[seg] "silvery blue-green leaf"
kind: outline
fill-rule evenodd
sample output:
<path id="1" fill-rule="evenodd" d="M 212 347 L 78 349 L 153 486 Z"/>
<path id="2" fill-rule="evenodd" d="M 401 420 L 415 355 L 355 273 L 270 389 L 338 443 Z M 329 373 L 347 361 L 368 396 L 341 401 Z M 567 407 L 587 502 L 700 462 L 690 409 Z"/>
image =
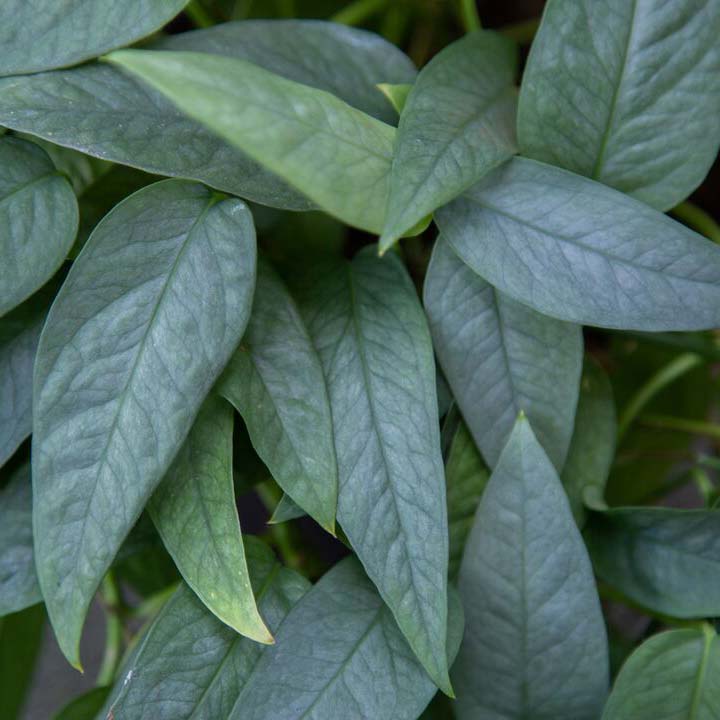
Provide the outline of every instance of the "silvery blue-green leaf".
<path id="1" fill-rule="evenodd" d="M 579 326 L 546 316 L 500 292 L 465 265 L 441 235 L 435 246 L 424 284 L 424 302 L 438 358 L 458 404 L 481 453 L 491 467 L 495 466 L 520 411 L 527 414 L 540 441 L 557 469 L 562 468 L 569 447 L 578 396 L 583 356 L 582 330 Z"/>
<path id="2" fill-rule="evenodd" d="M 366 248 L 351 261 L 316 268 L 317 275 L 301 294 L 301 309 L 323 366 L 329 393 L 339 474 L 338 520 L 358 556 L 424 667 L 441 689 L 448 691 L 446 647 L 448 537 L 445 490 L 439 434 L 434 361 L 428 327 L 413 284 L 399 259 L 392 254 L 378 259 L 375 246 Z"/>
<path id="3" fill-rule="evenodd" d="M 255 668 L 254 676 L 239 698 L 231 720 L 327 720 L 415 720 L 436 692 L 436 688 L 412 652 L 389 610 L 355 558 L 350 556 L 330 570 L 292 609 L 278 631 L 276 644 L 265 652 Z M 462 610 L 459 600 L 451 594 L 448 634 L 448 658 L 452 663 L 462 636 Z"/>
<path id="4" fill-rule="evenodd" d="M 171 100 L 179 109 L 237 147 L 266 168 L 300 190 L 325 211 L 348 224 L 379 234 L 383 224 L 395 132 L 394 128 L 352 107 L 332 94 L 289 80 L 243 60 L 191 52 L 164 52 L 141 50 L 122 50 L 111 53 L 105 59 L 138 77 Z"/>
<path id="5" fill-rule="evenodd" d="M 96 56 L 115 48 L 130 44 L 153 33 L 179 13 L 189 0 L 94 0 L 90 2 L 74 0 L 3 0 L 0 10 L 0 75 L 18 75 L 71 65 Z"/>
<path id="6" fill-rule="evenodd" d="M 261 260 L 258 265 L 258 277 L 251 318 L 241 344 L 231 359 L 219 385 L 219 392 L 231 402 L 245 420 L 253 445 L 276 481 L 291 498 L 325 528 L 334 534 L 338 487 L 338 472 L 333 441 L 331 410 L 320 360 L 294 301 L 282 281 L 269 264 Z"/>
<path id="7" fill-rule="evenodd" d="M 290 496 L 284 493 L 277 505 L 271 517 L 268 521 L 268 524 L 278 524 L 282 523 L 305 516 L 306 512 L 291 499 Z"/>
<path id="8" fill-rule="evenodd" d="M 547 5 L 540 28 L 534 40 L 522 82 L 518 121 L 518 137 L 522 154 L 595 178 L 661 210 L 671 208 L 697 188 L 712 164 L 720 143 L 720 5 L 702 0 L 551 0 Z"/>
<path id="9" fill-rule="evenodd" d="M 561 477 L 574 516 L 579 527 L 584 525 L 586 517 L 586 506 L 603 502 L 606 483 L 614 457 L 617 432 L 617 423 L 612 388 L 608 377 L 600 365 L 589 356 L 585 360 L 580 386 L 580 392 L 571 443 Z"/>
<path id="10" fill-rule="evenodd" d="M 713 720 L 720 715 L 720 643 L 714 630 L 707 623 L 700 629 L 683 629 L 659 633 L 643 643 L 630 657 L 622 667 L 602 716 L 602 720 Z"/>
<path id="11" fill-rule="evenodd" d="M 65 178 L 60 175 L 46 153 L 36 145 L 13 137 L 1 137 L 0 142 L 0 316 L 17 306 L 45 283 L 60 266 L 70 250 L 78 228 L 78 207 L 72 188 Z"/>
<path id="12" fill-rule="evenodd" d="M 604 327 L 643 330 L 687 330 L 720 327 L 720 247 L 646 205 L 601 184 L 566 171 L 532 160 L 516 157 L 481 180 L 473 188 L 435 213 L 444 237 L 468 266 L 499 290 L 547 315 L 574 322 Z"/>
<path id="13" fill-rule="evenodd" d="M 597 720 L 606 698 L 608 682 L 608 654 L 606 633 L 590 562 L 555 469 L 536 439 L 527 420 L 520 417 L 483 494 L 462 561 L 459 584 L 466 616 L 466 634 L 452 674 L 457 692 L 457 720 L 545 718 L 556 720 Z"/>
<path id="14" fill-rule="evenodd" d="M 140 643 L 134 658 L 123 671 L 101 717 L 113 717 L 117 720 L 226 720 L 244 718 L 242 706 L 234 710 L 244 687 L 251 681 L 259 660 L 267 651 L 267 647 L 241 636 L 221 622 L 205 607 L 188 587 L 183 585 L 168 602 Z M 249 569 L 259 608 L 273 632 L 277 631 L 291 607 L 300 599 L 310 586 L 309 582 L 293 571 L 280 567 L 268 547 L 255 538 L 245 536 L 245 543 Z"/>
<path id="15" fill-rule="evenodd" d="M 87 607 L 106 569 L 183 442 L 204 399 L 241 338 L 249 316 L 255 277 L 256 250 L 252 219 L 245 205 L 237 199 L 220 200 L 204 187 L 184 181 L 169 180 L 146 187 L 120 204 L 99 224 L 73 266 L 52 307 L 41 338 L 35 365 L 33 456 L 34 519 L 37 569 L 49 615 L 63 652 L 73 664 L 79 665 L 78 643 Z"/>
<path id="16" fill-rule="evenodd" d="M 601 578 L 636 602 L 655 611 L 677 618 L 699 618 L 720 615 L 720 513 L 716 510 L 686 510 L 656 507 L 613 508 L 591 514 L 586 530 L 586 539 L 596 572 Z"/>
<path id="17" fill-rule="evenodd" d="M 151 499 L 148 508 L 159 534 L 185 580 L 207 607 L 221 620 L 241 634 L 259 642 L 272 643 L 272 637 L 258 612 L 252 590 L 243 545 L 235 499 L 232 470 L 233 450 L 233 409 L 220 397 L 212 393 L 204 403 L 187 438 Z"/>
<path id="18" fill-rule="evenodd" d="M 41 601 L 41 596 L 36 574 L 33 546 L 31 473 L 29 464 L 25 464 L 16 469 L 11 475 L 7 483 L 0 490 L 0 617 L 16 612 Z"/>
<path id="19" fill-rule="evenodd" d="M 386 249 L 424 217 L 468 188 L 491 169 L 515 154 L 515 117 L 517 93 L 514 83 L 517 65 L 517 50 L 511 41 L 492 31 L 479 31 L 467 35 L 443 49 L 422 69 L 408 96 L 401 113 L 392 165 L 387 214 L 380 243 L 381 249 Z"/>

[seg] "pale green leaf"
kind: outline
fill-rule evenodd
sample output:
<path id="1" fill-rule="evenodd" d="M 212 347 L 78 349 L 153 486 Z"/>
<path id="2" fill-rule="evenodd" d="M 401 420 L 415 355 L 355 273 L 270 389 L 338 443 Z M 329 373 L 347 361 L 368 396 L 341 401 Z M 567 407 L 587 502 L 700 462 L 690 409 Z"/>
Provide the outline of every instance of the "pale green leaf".
<path id="1" fill-rule="evenodd" d="M 390 103 L 398 115 L 401 114 L 409 94 L 412 88 L 412 84 L 408 83 L 393 84 L 391 83 L 378 83 L 377 87 Z"/>

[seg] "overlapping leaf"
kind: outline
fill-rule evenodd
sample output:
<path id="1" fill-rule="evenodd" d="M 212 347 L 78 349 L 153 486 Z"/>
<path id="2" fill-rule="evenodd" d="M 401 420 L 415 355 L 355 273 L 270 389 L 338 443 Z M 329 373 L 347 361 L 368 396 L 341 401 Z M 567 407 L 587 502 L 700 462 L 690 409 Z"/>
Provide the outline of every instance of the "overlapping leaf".
<path id="1" fill-rule="evenodd" d="M 438 428 L 434 362 L 428 327 L 411 281 L 399 260 L 392 255 L 379 260 L 375 248 L 366 248 L 350 262 L 318 268 L 317 276 L 302 295 L 301 309 L 323 366 L 329 392 L 339 473 L 338 519 L 363 565 L 391 610 L 409 643 L 433 679 L 443 690 L 449 690 L 445 649 L 448 540 L 444 480 Z"/>
<path id="2" fill-rule="evenodd" d="M 50 616 L 64 654 L 79 665 L 78 642 L 86 610 L 100 579 L 187 435 L 201 403 L 239 341 L 248 321 L 255 278 L 255 239 L 251 216 L 242 202 L 233 199 L 218 201 L 208 190 L 192 183 L 170 180 L 146 187 L 116 207 L 98 226 L 75 263 L 54 304 L 41 337 L 35 369 L 33 457 L 34 521 L 38 575 Z"/>
<path id="3" fill-rule="evenodd" d="M 494 171 L 453 202 L 437 211 L 436 217 L 444 237 L 468 266 L 503 293 L 541 312 L 560 319 L 604 327 L 647 330 L 684 330 L 710 328 L 720 325 L 720 248 L 670 218 L 619 192 L 569 172 L 528 159 L 515 158 Z"/>
<path id="4" fill-rule="evenodd" d="M 167 549 L 173 557 L 186 582 L 217 617 L 241 634 L 260 642 L 272 643 L 272 637 L 259 614 L 252 591 L 235 502 L 232 471 L 233 433 L 233 410 L 223 399 L 213 394 L 205 401 L 187 438 L 162 482 L 156 490 L 149 504 L 150 513 Z"/>
<path id="5" fill-rule="evenodd" d="M 604 0 L 552 0 L 547 4 L 540 30 L 534 40 L 522 83 L 518 122 L 518 137 L 523 154 L 581 173 L 630 194 L 662 211 L 672 207 L 692 192 L 710 168 L 720 144 L 720 48 L 720 4 L 698 0 Z"/>
<path id="6" fill-rule="evenodd" d="M 78 214 L 77 201 L 70 185 L 56 170 L 46 153 L 36 145 L 13 137 L 2 137 L 0 141 L 0 316 L 6 313 L 28 297 L 45 283 L 59 267 L 71 248 L 78 228 Z"/>
<path id="7" fill-rule="evenodd" d="M 431 212 L 464 191 L 491 169 L 515 154 L 515 115 L 517 94 L 513 84 L 517 62 L 517 52 L 512 42 L 491 31 L 479 31 L 466 36 L 445 48 L 422 69 L 408 96 L 401 113 L 392 166 L 387 215 L 380 243 L 381 248 L 386 248 Z"/>
<path id="8" fill-rule="evenodd" d="M 223 375 L 219 390 L 243 416 L 255 448 L 280 486 L 307 512 L 329 531 L 334 533 L 338 486 L 338 472 L 333 441 L 331 411 L 321 364 L 304 323 L 290 294 L 270 265 L 262 261 L 258 265 L 258 277 L 252 315 L 242 342 Z"/>
<path id="9" fill-rule="evenodd" d="M 534 717 L 574 720 L 596 720 L 602 708 L 608 685 L 607 639 L 590 562 L 555 470 L 533 434 L 528 421 L 520 417 L 483 494 L 460 569 L 460 590 L 466 614 L 466 633 L 452 676 L 458 693 L 457 720 L 493 717 L 510 720 Z"/>
<path id="10" fill-rule="evenodd" d="M 577 402 L 582 361 L 582 336 L 581 327 L 545 316 L 499 292 L 463 263 L 442 236 L 437 241 L 427 273 L 424 288 L 424 301 L 438 358 L 458 404 L 478 447 L 491 467 L 495 465 L 520 411 L 525 411 L 536 430 L 538 438 L 558 470 L 562 468 L 570 441 Z"/>

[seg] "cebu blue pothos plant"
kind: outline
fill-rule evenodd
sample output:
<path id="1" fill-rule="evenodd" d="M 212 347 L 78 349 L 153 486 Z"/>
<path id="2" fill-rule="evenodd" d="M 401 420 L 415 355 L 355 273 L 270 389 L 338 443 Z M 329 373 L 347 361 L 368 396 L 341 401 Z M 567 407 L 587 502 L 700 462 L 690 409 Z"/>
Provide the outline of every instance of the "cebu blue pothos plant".
<path id="1" fill-rule="evenodd" d="M 0 6 L 0 329 L 0 705 L 3 719 L 17 716 L 45 612 L 66 660 L 80 669 L 80 637 L 97 589 L 108 619 L 107 648 L 97 687 L 57 717 L 120 720 L 413 720 L 417 718 L 603 720 L 720 717 L 720 644 L 711 619 L 720 615 L 720 530 L 712 443 L 682 433 L 718 437 L 709 367 L 720 355 L 710 330 L 720 326 L 720 250 L 713 220 L 685 200 L 704 180 L 720 144 L 720 2 L 716 0 L 548 0 L 521 73 L 516 30 L 482 30 L 473 2 L 433 9 L 436 24 L 451 29 L 458 9 L 467 32 L 432 51 L 409 42 L 422 67 L 381 36 L 342 23 L 375 22 L 402 42 L 433 4 L 361 0 L 339 10 L 334 20 L 242 19 L 245 3 L 175 0 L 5 0 Z M 672 487 L 688 486 L 688 472 L 701 493 L 690 510 L 656 506 Z M 616 617 L 619 606 L 632 607 L 642 631 L 634 634 Z M 680 418 L 647 413 L 660 392 Z M 270 527 L 264 521 L 258 497 L 274 511 Z M 613 391 L 624 408 L 617 423 Z M 255 11 L 276 15 L 276 2 Z"/>

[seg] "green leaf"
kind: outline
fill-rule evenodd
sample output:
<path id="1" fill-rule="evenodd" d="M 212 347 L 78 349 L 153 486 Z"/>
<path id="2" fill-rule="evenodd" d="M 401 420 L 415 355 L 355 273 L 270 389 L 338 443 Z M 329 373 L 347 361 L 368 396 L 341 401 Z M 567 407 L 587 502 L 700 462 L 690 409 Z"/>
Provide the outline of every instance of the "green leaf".
<path id="1" fill-rule="evenodd" d="M 713 162 L 720 144 L 720 44 L 720 4 L 671 0 L 647 3 L 641 0 L 552 0 L 547 4 L 542 24 L 534 40 L 522 82 L 518 120 L 518 136 L 522 154 L 595 178 L 661 210 L 669 209 L 689 195 L 700 184 Z"/>
<path id="2" fill-rule="evenodd" d="M 146 187 L 119 205 L 99 224 L 73 266 L 52 308 L 40 341 L 35 370 L 33 455 L 34 521 L 38 574 L 51 621 L 63 652 L 74 665 L 79 665 L 78 643 L 86 610 L 106 569 L 183 442 L 204 399 L 241 337 L 249 316 L 255 277 L 255 239 L 251 216 L 244 204 L 236 199 L 218 201 L 207 189 L 192 183 L 170 180 Z"/>
<path id="3" fill-rule="evenodd" d="M 588 355 L 585 362 L 580 386 L 580 393 L 571 443 L 561 476 L 577 525 L 582 528 L 586 518 L 586 505 L 596 505 L 603 502 L 606 483 L 614 457 L 617 431 L 617 423 L 612 390 L 609 379 L 599 364 Z"/>
<path id="4" fill-rule="evenodd" d="M 415 720 L 436 692 L 436 688 L 402 636 L 391 613 L 355 558 L 349 557 L 332 568 L 292 609 L 278 631 L 276 645 L 265 652 L 256 667 L 254 678 L 237 701 L 243 712 L 231 715 L 233 720 L 299 720 L 303 718 L 343 720 Z M 450 662 L 454 658 L 462 636 L 462 610 L 459 599 L 451 604 L 448 654 Z"/>
<path id="5" fill-rule="evenodd" d="M 271 517 L 268 521 L 268 524 L 278 524 L 282 523 L 305 516 L 306 512 L 291 499 L 289 495 L 283 494 L 274 511 Z"/>
<path id="6" fill-rule="evenodd" d="M 294 301 L 280 279 L 268 263 L 261 260 L 258 265 L 258 275 L 253 310 L 247 330 L 239 347 L 233 356 L 219 384 L 219 392 L 232 403 L 245 420 L 253 445 L 276 481 L 291 498 L 334 535 L 337 500 L 338 474 L 333 441 L 331 411 L 321 363 Z"/>
<path id="7" fill-rule="evenodd" d="M 380 243 L 381 249 L 386 249 L 424 217 L 468 188 L 494 167 L 515 154 L 515 117 L 517 93 L 513 84 L 517 65 L 517 50 L 512 42 L 493 31 L 479 31 L 468 35 L 446 47 L 423 68 L 410 92 L 401 114 L 392 166 L 387 214 Z"/>
<path id="8" fill-rule="evenodd" d="M 36 605 L 23 611 L 0 619 L 0 716 L 5 720 L 19 720 L 23 717 L 20 713 L 24 704 L 26 692 L 32 679 L 37 655 L 40 649 L 45 619 L 45 613 L 42 605 Z"/>
<path id="9" fill-rule="evenodd" d="M 11 474 L 8 482 L 0 490 L 0 617 L 22 610 L 42 600 L 37 579 L 33 546 L 32 507 L 32 494 L 30 464 L 23 464 Z"/>
<path id="10" fill-rule="evenodd" d="M 390 103 L 398 115 L 401 114 L 407 100 L 407 98 L 412 88 L 412 83 L 406 83 L 395 84 L 389 83 L 378 83 L 377 87 Z"/>
<path id="11" fill-rule="evenodd" d="M 482 717 L 513 719 L 544 717 L 556 720 L 596 720 L 603 706 L 608 686 L 608 655 L 606 634 L 591 565 L 556 472 L 532 431 L 529 423 L 521 415 L 482 496 L 460 570 L 460 590 L 466 614 L 466 634 L 452 674 L 458 692 L 457 720 L 471 720 Z"/>
<path id="12" fill-rule="evenodd" d="M 353 226 L 379 233 L 383 225 L 395 129 L 352 107 L 333 95 L 286 79 L 243 60 L 186 52 L 158 52 L 138 50 L 123 50 L 112 53 L 105 58 L 136 75 L 174 102 L 178 108 L 222 137 L 295 187 L 330 214 Z"/>
<path id="13" fill-rule="evenodd" d="M 244 708 L 237 703 L 243 689 L 253 678 L 258 661 L 269 648 L 242 637 L 211 614 L 188 587 L 183 585 L 168 602 L 142 640 L 133 659 L 124 670 L 101 717 L 132 718 L 145 716 L 158 720 L 224 720 L 244 718 Z M 255 538 L 245 536 L 245 544 L 250 574 L 260 610 L 273 631 L 277 630 L 290 609 L 308 589 L 309 582 L 293 571 L 280 567 L 268 547 Z"/>
<path id="14" fill-rule="evenodd" d="M 272 637 L 258 612 L 250 583 L 235 500 L 232 471 L 233 410 L 223 399 L 213 394 L 205 401 L 186 440 L 150 501 L 148 508 L 159 533 L 187 583 L 214 614 L 239 633 L 259 642 L 272 643 Z"/>
<path id="15" fill-rule="evenodd" d="M 441 235 L 435 246 L 425 280 L 424 301 L 438 358 L 460 408 L 478 447 L 491 468 L 495 465 L 512 430 L 518 413 L 523 410 L 531 421 L 540 441 L 557 469 L 562 468 L 569 447 L 578 396 L 583 354 L 581 327 L 545 316 L 501 293 L 467 267 Z"/>
<path id="16" fill-rule="evenodd" d="M 5 0 L 0 7 L 0 75 L 18 75 L 71 65 L 96 56 L 115 48 L 130 44 L 154 32 L 180 12 L 189 0 L 94 0 L 90 3 L 73 0 Z"/>
<path id="17" fill-rule="evenodd" d="M 711 328 L 720 325 L 720 247 L 656 211 L 615 190 L 563 170 L 528 159 L 516 157 L 481 180 L 471 190 L 437 212 L 436 218 L 444 237 L 468 266 L 499 290 L 541 312 L 560 319 L 603 327 L 645 330 L 685 330 Z"/>
<path id="18" fill-rule="evenodd" d="M 715 631 L 705 624 L 702 629 L 673 630 L 655 635 L 641 645 L 625 663 L 619 674 L 602 716 L 602 720 L 680 720 L 713 720 L 720 715 L 720 646 Z"/>
<path id="19" fill-rule="evenodd" d="M 428 327 L 410 277 L 394 253 L 379 259 L 373 246 L 358 253 L 352 262 L 317 267 L 315 280 L 302 292 L 301 309 L 323 366 L 329 392 L 340 481 L 337 518 L 350 542 L 424 667 L 442 690 L 449 692 L 445 647 L 448 540 L 445 491 L 439 434 L 434 362 Z"/>
<path id="20" fill-rule="evenodd" d="M 77 697 L 65 706 L 58 714 L 54 716 L 54 720 L 94 720 L 103 706 L 111 689 L 107 687 L 97 687 Z"/>
<path id="21" fill-rule="evenodd" d="M 0 288 L 0 317 L 27 298 L 47 281 L 60 266 L 72 246 L 78 226 L 78 214 L 77 201 L 70 185 L 56 170 L 46 153 L 36 145 L 13 137 L 2 137 L 0 141 L 0 165 L 2 172 L 0 179 Z"/>
<path id="22" fill-rule="evenodd" d="M 655 507 L 631 507 L 592 513 L 586 529 L 586 539 L 596 572 L 604 580 L 641 605 L 672 617 L 685 618 L 699 618 L 720 615 L 720 512 L 713 510 L 685 510 Z"/>

